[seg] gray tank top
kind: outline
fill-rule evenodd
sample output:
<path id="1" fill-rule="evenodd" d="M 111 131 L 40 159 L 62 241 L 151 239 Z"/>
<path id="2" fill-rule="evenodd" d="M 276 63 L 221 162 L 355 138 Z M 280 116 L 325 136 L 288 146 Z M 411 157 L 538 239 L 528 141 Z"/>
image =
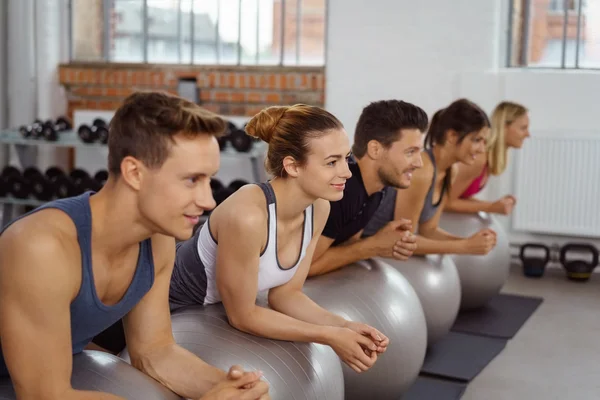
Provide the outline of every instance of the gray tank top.
<path id="1" fill-rule="evenodd" d="M 78 196 L 51 201 L 15 219 L 2 229 L 1 233 L 18 220 L 41 210 L 52 208 L 61 210 L 69 216 L 75 224 L 82 257 L 81 268 L 82 273 L 80 290 L 70 305 L 72 355 L 81 352 L 94 337 L 124 317 L 145 295 L 152 288 L 154 281 L 154 263 L 150 238 L 139 243 L 139 255 L 135 272 L 132 280 L 128 288 L 119 302 L 113 305 L 105 305 L 97 295 L 94 280 L 92 265 L 92 218 L 89 200 L 93 192 L 88 191 Z M 0 376 L 9 375 L 1 350 L 0 353 Z"/>
<path id="2" fill-rule="evenodd" d="M 394 219 L 395 206 L 397 193 L 398 189 L 391 187 L 384 188 L 385 194 L 376 212 L 365 228 L 362 235 L 364 237 L 373 236 L 389 222 Z M 434 205 L 433 198 L 437 175 L 435 159 L 432 149 L 423 150 L 428 154 L 434 167 L 433 178 L 425 199 L 424 205 L 419 218 L 419 224 L 423 223 L 431 219 L 435 214 L 442 200 L 448 185 L 450 176 L 448 173 L 444 180 L 440 196 L 437 202 Z"/>

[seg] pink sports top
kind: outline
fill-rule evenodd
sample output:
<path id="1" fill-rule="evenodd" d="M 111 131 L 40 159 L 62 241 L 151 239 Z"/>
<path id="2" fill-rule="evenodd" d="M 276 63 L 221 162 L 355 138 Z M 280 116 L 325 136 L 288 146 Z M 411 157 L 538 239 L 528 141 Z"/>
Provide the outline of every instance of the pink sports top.
<path id="1" fill-rule="evenodd" d="M 462 199 L 467 199 L 481 191 L 484 188 L 487 181 L 487 177 L 488 167 L 487 163 L 486 163 L 482 172 L 470 185 L 463 193 L 460 197 Z"/>

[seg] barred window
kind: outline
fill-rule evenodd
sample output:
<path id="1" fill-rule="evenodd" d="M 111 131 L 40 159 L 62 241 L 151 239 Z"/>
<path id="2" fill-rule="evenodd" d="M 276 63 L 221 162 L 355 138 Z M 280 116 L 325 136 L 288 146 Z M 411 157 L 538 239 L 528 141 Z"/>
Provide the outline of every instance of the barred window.
<path id="1" fill-rule="evenodd" d="M 325 65 L 325 42 L 326 0 L 75 0 L 70 0 L 71 22 L 71 60 L 76 61 L 94 61 L 132 63 L 261 65 Z"/>
<path id="2" fill-rule="evenodd" d="M 511 0 L 511 9 L 509 21 L 508 54 L 507 63 L 509 67 L 550 68 L 567 69 L 600 69 L 600 4 L 600 0 Z"/>

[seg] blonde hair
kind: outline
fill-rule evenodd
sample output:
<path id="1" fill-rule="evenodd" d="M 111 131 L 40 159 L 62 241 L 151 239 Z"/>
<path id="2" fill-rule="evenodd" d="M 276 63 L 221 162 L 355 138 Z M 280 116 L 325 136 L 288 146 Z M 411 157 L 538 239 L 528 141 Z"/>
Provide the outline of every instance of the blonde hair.
<path id="1" fill-rule="evenodd" d="M 268 172 L 274 176 L 285 178 L 287 174 L 283 166 L 284 157 L 291 156 L 301 165 L 306 161 L 309 151 L 308 140 L 320 137 L 335 129 L 342 129 L 343 125 L 337 118 L 323 108 L 304 104 L 296 104 L 289 106 L 273 106 L 263 109 L 248 122 L 245 129 L 248 135 L 261 139 L 268 144 L 268 151 L 265 165 Z"/>
<path id="2" fill-rule="evenodd" d="M 488 144 L 487 157 L 487 162 L 490 174 L 495 175 L 499 175 L 503 173 L 507 165 L 508 149 L 506 143 L 506 128 L 514 121 L 528 112 L 527 108 L 520 104 L 508 101 L 503 101 L 497 105 L 493 112 L 491 120 L 491 136 Z"/>

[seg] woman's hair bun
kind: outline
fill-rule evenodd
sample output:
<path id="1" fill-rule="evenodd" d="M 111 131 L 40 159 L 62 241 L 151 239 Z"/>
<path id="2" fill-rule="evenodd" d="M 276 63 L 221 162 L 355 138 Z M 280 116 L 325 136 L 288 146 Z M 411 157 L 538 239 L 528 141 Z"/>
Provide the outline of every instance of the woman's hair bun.
<path id="1" fill-rule="evenodd" d="M 280 121 L 289 107 L 287 106 L 272 106 L 262 110 L 251 119 L 247 124 L 245 128 L 247 134 L 260 139 L 267 143 L 269 143 L 277 131 L 277 127 Z"/>

